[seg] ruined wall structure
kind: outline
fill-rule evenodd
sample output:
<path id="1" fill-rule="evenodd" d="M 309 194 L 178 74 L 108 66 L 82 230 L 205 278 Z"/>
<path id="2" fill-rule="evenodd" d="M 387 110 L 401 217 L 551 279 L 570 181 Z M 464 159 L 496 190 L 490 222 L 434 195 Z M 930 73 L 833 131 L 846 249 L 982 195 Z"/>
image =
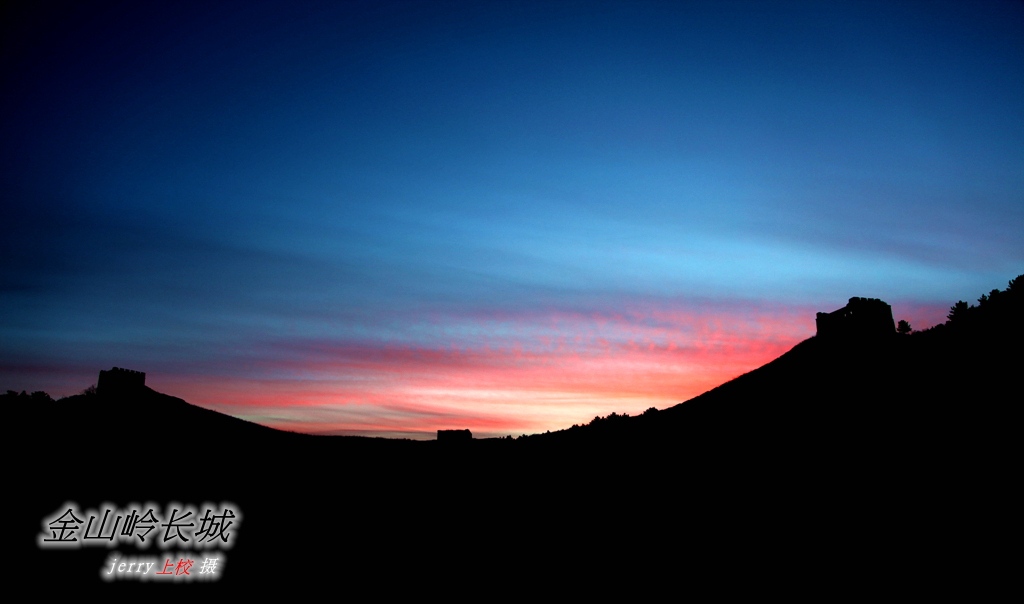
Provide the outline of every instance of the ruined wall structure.
<path id="1" fill-rule="evenodd" d="M 867 339 L 888 337 L 896 334 L 891 306 L 879 299 L 852 297 L 845 307 L 829 313 L 819 312 L 816 319 L 818 337 L 833 339 Z"/>
<path id="2" fill-rule="evenodd" d="M 110 370 L 100 370 L 97 385 L 97 393 L 104 396 L 119 395 L 135 392 L 139 390 L 145 386 L 145 373 L 117 367 L 114 367 Z"/>
<path id="3" fill-rule="evenodd" d="M 464 429 L 462 430 L 438 430 L 437 439 L 439 441 L 451 442 L 466 441 L 472 441 L 472 435 L 470 429 Z"/>

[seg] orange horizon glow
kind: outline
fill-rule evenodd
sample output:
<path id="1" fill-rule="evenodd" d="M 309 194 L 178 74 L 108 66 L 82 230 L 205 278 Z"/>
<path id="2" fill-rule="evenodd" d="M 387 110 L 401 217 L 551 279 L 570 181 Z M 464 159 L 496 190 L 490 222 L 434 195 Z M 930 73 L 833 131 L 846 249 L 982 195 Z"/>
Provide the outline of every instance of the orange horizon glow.
<path id="1" fill-rule="evenodd" d="M 806 308 L 738 309 L 731 312 L 686 312 L 675 309 L 656 308 L 638 312 L 616 314 L 552 313 L 541 316 L 502 317 L 500 328 L 482 326 L 493 319 L 475 319 L 466 330 L 473 335 L 432 344 L 367 344 L 316 339 L 281 341 L 268 348 L 273 351 L 254 363 L 253 369 L 265 378 L 212 376 L 162 376 L 159 381 L 164 390 L 194 403 L 275 428 L 306 433 L 403 436 L 411 438 L 433 438 L 438 429 L 471 429 L 476 437 L 514 435 L 562 429 L 614 412 L 635 415 L 651 407 L 662 409 L 681 403 L 776 358 L 813 333 L 813 316 Z"/>

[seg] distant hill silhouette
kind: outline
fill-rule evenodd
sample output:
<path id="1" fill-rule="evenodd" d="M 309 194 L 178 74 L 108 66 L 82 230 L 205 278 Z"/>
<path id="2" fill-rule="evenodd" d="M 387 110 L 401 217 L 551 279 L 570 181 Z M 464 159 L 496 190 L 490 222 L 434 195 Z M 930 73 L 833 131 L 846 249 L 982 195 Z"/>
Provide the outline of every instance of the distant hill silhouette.
<path id="1" fill-rule="evenodd" d="M 862 332 L 849 331 L 827 337 L 812 337 L 770 363 L 677 406 L 635 417 L 617 416 L 597 424 L 533 437 L 528 440 L 602 441 L 608 439 L 635 439 L 637 443 L 670 442 L 743 441 L 776 452 L 794 443 L 810 444 L 838 452 L 871 435 L 874 446 L 902 447 L 906 441 L 927 438 L 921 427 L 957 413 L 960 427 L 971 421 L 966 405 L 1010 404 L 1020 392 L 1013 378 L 1021 361 L 1020 346 L 1024 313 L 1022 276 L 1016 277 L 1005 291 L 994 290 L 981 298 L 979 306 L 954 305 L 947 323 L 906 336 L 896 334 L 891 317 L 881 316 Z M 867 300 L 853 298 L 850 308 Z M 879 331 L 878 323 L 889 326 Z"/>
<path id="2" fill-rule="evenodd" d="M 141 385 L 103 387 L 55 402 L 47 396 L 8 394 L 5 402 L 21 406 L 14 426 L 27 437 L 15 470 L 16 497 L 24 498 L 23 541 L 41 582 L 57 564 L 65 585 L 148 594 L 159 586 L 131 583 L 105 585 L 96 579 L 105 551 L 39 552 L 33 543 L 40 519 L 71 499 L 87 508 L 101 503 L 233 501 L 245 515 L 229 571 L 221 584 L 188 586 L 188 593 L 234 594 L 322 585 L 403 585 L 415 591 L 515 584 L 522 590 L 580 581 L 603 592 L 615 587 L 639 597 L 655 586 L 697 584 L 724 566 L 749 578 L 770 567 L 759 581 L 822 579 L 869 582 L 889 573 L 876 565 L 920 572 L 979 563 L 959 555 L 983 546 L 981 535 L 1002 532 L 1009 486 L 1015 481 L 1013 409 L 1020 400 L 1021 276 L 1005 290 L 987 293 L 975 308 L 958 302 L 945 325 L 900 336 L 892 326 L 863 337 L 830 324 L 832 337 L 812 337 L 770 363 L 675 407 L 634 417 L 615 414 L 578 427 L 525 438 L 435 442 L 305 435 L 278 431 L 201 408 Z M 799 568 L 801 576 L 779 575 L 779 568 Z M 875 571 L 859 566 L 868 550 Z"/>

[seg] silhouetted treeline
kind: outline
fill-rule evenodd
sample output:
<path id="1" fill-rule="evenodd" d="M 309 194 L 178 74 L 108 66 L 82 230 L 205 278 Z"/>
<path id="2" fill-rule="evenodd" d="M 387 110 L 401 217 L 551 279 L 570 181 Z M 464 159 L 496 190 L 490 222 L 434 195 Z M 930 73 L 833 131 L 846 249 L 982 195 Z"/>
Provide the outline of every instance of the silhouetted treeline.
<path id="1" fill-rule="evenodd" d="M 618 414 L 613 412 L 604 417 L 599 416 L 595 416 L 591 422 L 581 425 L 573 425 L 570 429 L 588 426 L 595 427 L 600 427 L 614 425 L 631 417 L 628 413 Z M 646 410 L 640 415 L 649 416 L 658 412 L 657 408 L 651 407 Z"/>
<path id="2" fill-rule="evenodd" d="M 47 393 L 42 391 L 36 391 L 29 394 L 24 390 L 19 393 L 12 390 L 7 390 L 5 394 L 0 396 L 5 405 L 17 404 L 15 405 L 54 403 L 54 399 Z"/>
<path id="3" fill-rule="evenodd" d="M 1024 275 L 1019 275 L 1008 283 L 1006 290 L 993 289 L 989 293 L 980 295 L 977 304 L 970 304 L 961 300 L 951 306 L 946 322 L 927 329 L 913 332 L 914 336 L 928 338 L 943 337 L 947 334 L 976 338 L 989 339 L 1020 335 L 1024 308 Z"/>

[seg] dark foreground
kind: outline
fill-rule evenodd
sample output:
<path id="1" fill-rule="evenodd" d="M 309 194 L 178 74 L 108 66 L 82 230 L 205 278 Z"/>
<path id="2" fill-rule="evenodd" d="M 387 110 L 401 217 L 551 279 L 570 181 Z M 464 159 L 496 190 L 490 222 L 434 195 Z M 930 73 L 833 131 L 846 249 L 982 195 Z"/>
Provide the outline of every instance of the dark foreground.
<path id="1" fill-rule="evenodd" d="M 1011 494 L 1020 475 L 1013 455 L 1019 390 L 1019 322 L 1008 331 L 953 330 L 859 341 L 807 340 L 770 364 L 672 409 L 524 439 L 443 443 L 300 435 L 279 432 L 207 411 L 145 388 L 121 397 L 68 398 L 47 409 L 30 409 L 13 428 L 27 441 L 14 452 L 17 550 L 12 552 L 24 569 L 16 581 L 37 593 L 70 596 L 96 591 L 116 596 L 228 597 L 284 590 L 301 596 L 326 593 L 340 598 L 406 595 L 560 597 L 584 592 L 640 596 L 745 593 L 814 595 L 839 593 L 913 595 L 935 592 L 983 595 L 1011 571 L 1001 543 L 1011 539 Z M 101 582 L 111 552 L 160 558 L 205 554 L 192 551 L 93 547 L 68 550 L 40 549 L 34 544 L 46 518 L 67 507 L 68 500 L 86 508 L 141 503 L 233 503 L 242 514 L 216 583 L 155 584 L 128 580 Z"/>

